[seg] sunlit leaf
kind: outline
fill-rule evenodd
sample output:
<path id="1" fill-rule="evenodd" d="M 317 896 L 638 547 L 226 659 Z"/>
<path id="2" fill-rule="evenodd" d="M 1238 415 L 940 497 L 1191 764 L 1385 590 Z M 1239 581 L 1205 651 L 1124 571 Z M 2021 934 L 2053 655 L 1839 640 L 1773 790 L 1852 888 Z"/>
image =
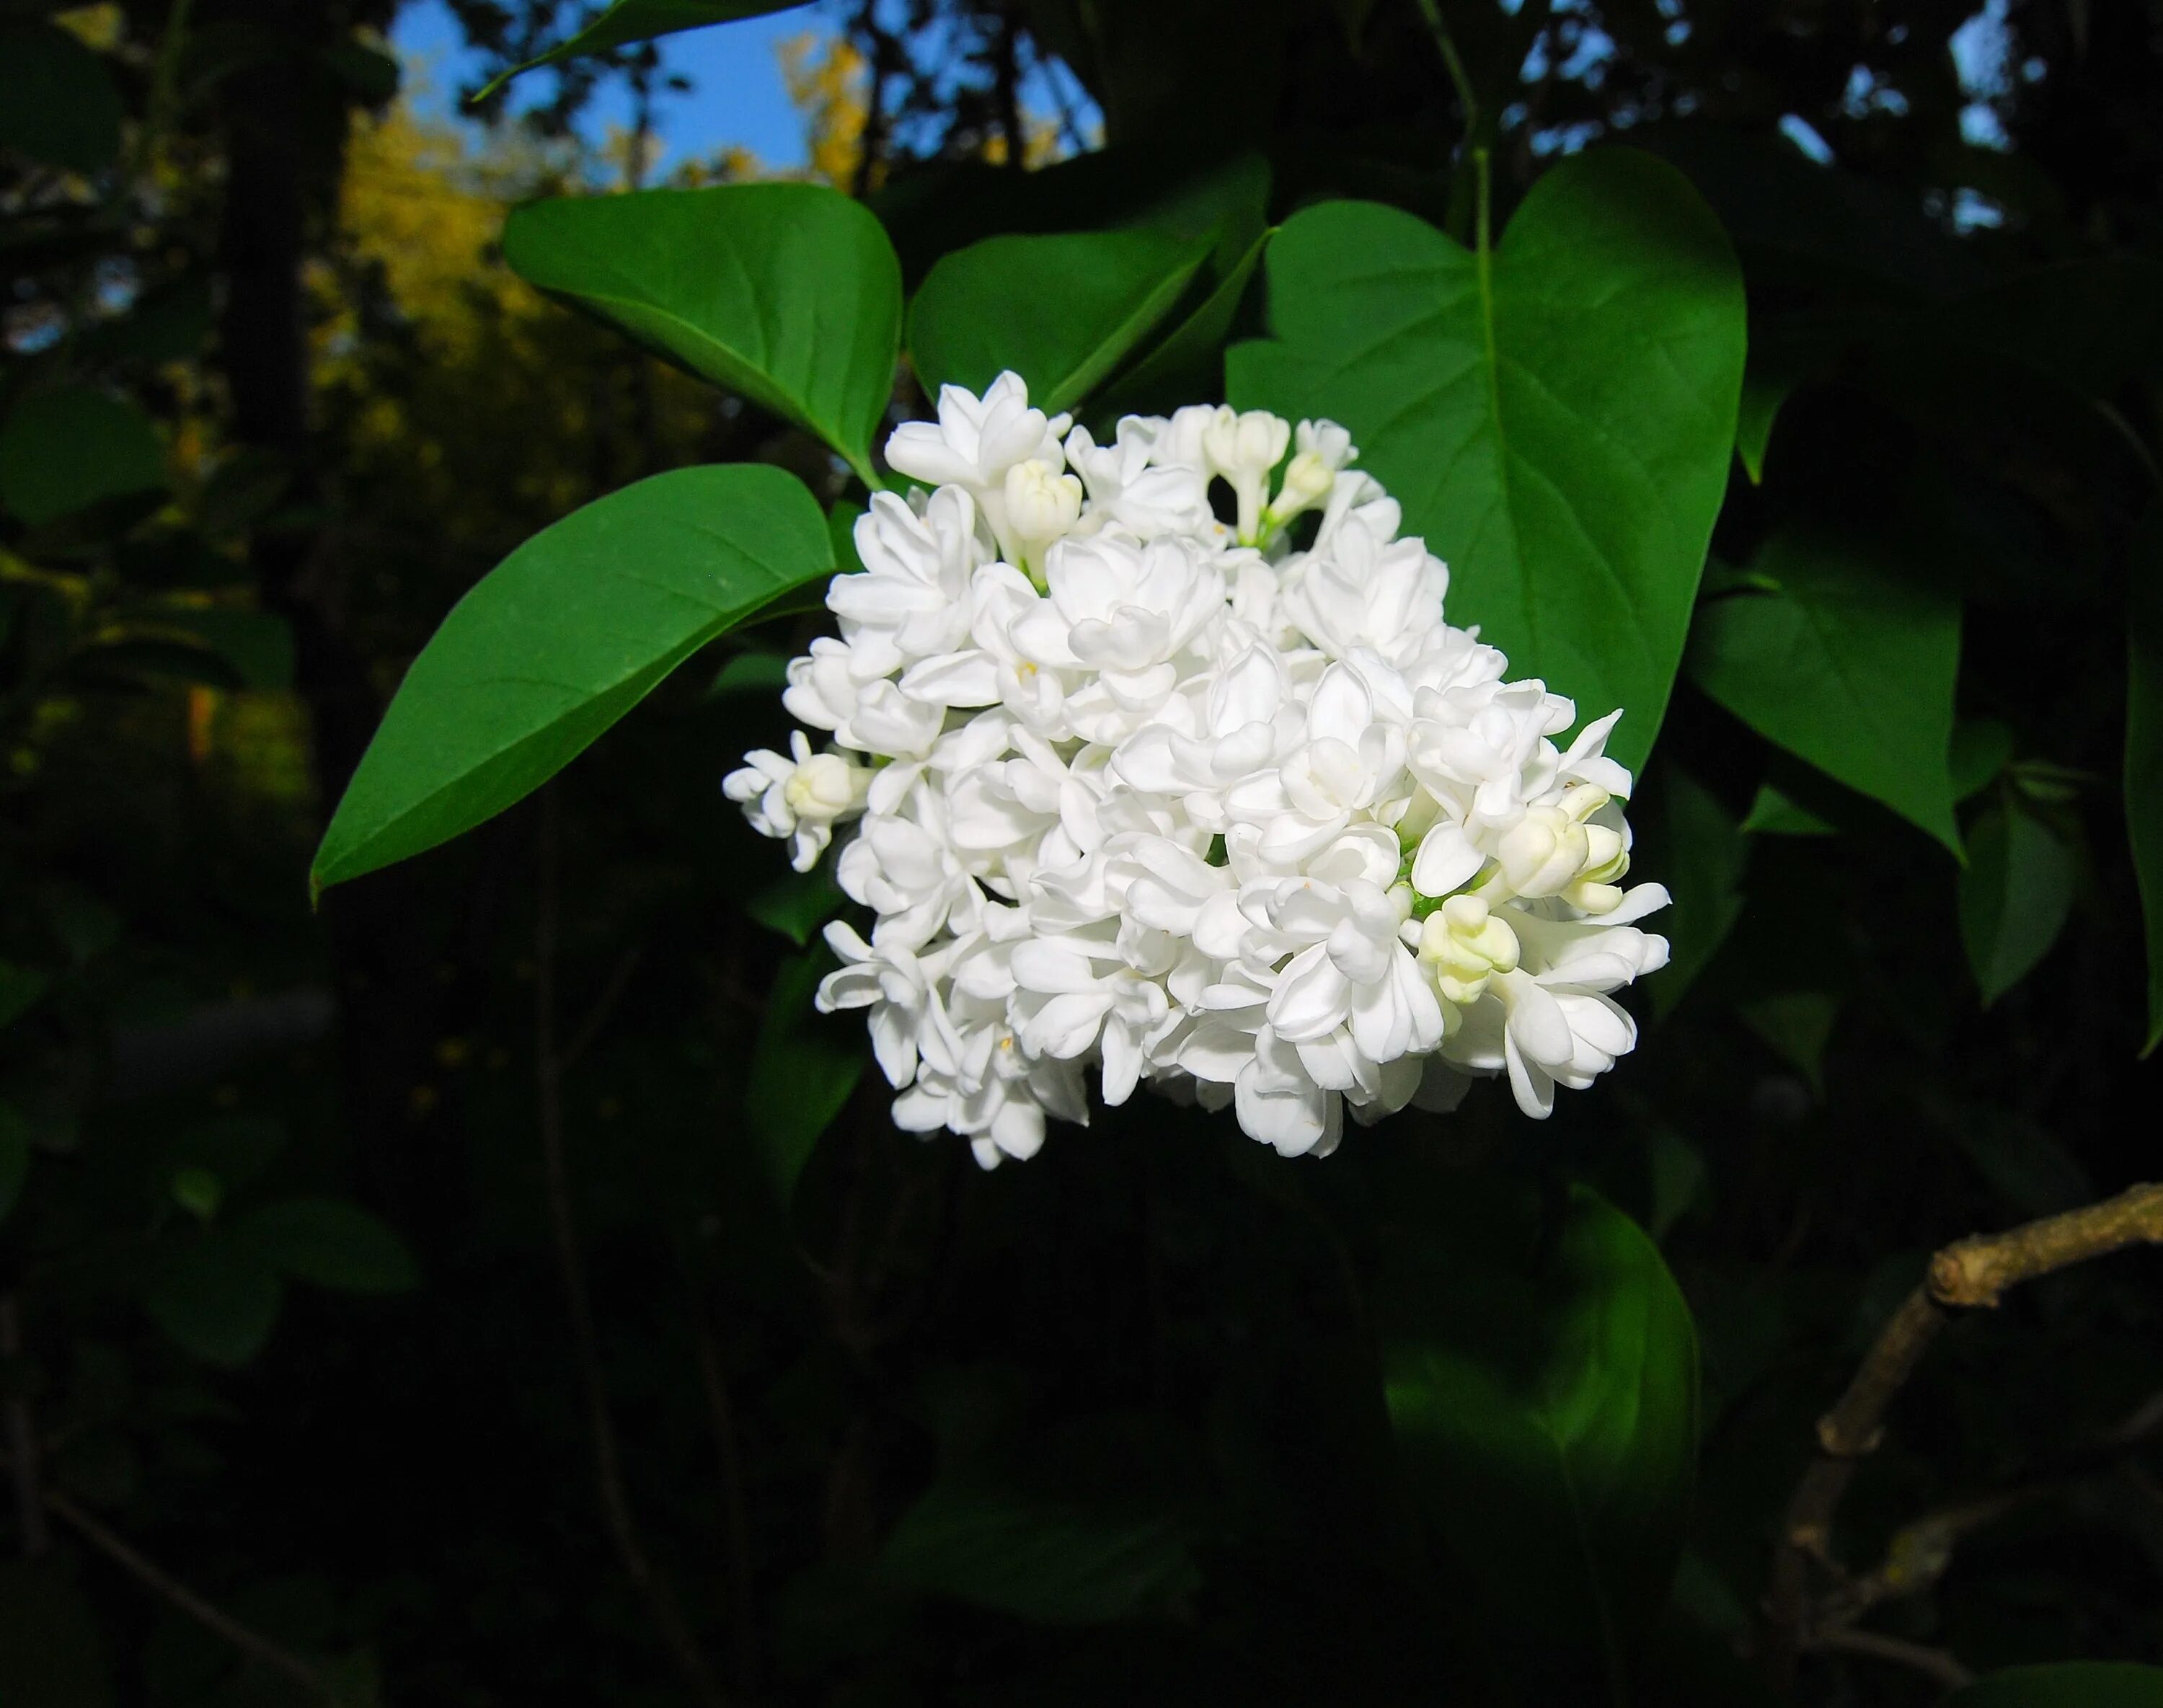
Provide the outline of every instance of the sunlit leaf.
<path id="1" fill-rule="evenodd" d="M 928 392 L 949 383 L 980 393 L 1004 369 L 1014 369 L 1028 382 L 1031 403 L 1051 413 L 1070 409 L 1108 375 L 1168 314 L 1213 246 L 1210 238 L 1183 239 L 1156 231 L 1136 230 L 1045 236 L 992 237 L 945 258 L 934 266 L 910 306 L 909 341 L 912 359 Z"/>
<path id="2" fill-rule="evenodd" d="M 1227 357 L 1228 388 L 1235 404 L 1343 422 L 1361 448 L 1361 461 L 1404 506 L 1405 526 L 1451 564 L 1450 614 L 1509 652 L 1515 673 L 1542 678 L 1591 715 L 1626 709 L 1609 750 L 1634 768 L 1649 751 L 1667 702 L 1731 460 L 1746 334 L 1741 281 L 1725 234 L 1684 180 L 1669 167 L 1631 149 L 1598 149 L 1558 165 L 1541 177 L 1485 259 L 1410 214 L 1369 202 L 1325 202 L 1294 215 L 1272 240 L 1266 267 L 1270 340 L 1234 346 Z"/>
<path id="3" fill-rule="evenodd" d="M 1190 312 L 1174 320 L 1164 336 L 1126 371 L 1119 375 L 1094 404 L 1092 415 L 1112 419 L 1123 414 L 1165 412 L 1186 402 L 1214 395 L 1221 351 L 1269 241 L 1267 233 L 1259 235 Z"/>
<path id="4" fill-rule="evenodd" d="M 615 324 L 666 357 L 813 432 L 834 448 L 872 485 L 871 444 L 892 394 L 902 317 L 899 266 L 879 222 L 859 203 L 822 185 L 765 183 L 546 200 L 514 210 L 503 233 L 504 259 L 526 280 Z"/>
<path id="5" fill-rule="evenodd" d="M 410 670 L 327 830 L 312 874 L 318 888 L 344 881 L 436 846 L 500 812 L 539 786 L 625 714 L 691 653 L 788 590 L 834 570 L 825 516 L 802 483 L 778 468 L 747 465 L 684 469 L 656 476 L 584 506 L 521 546 L 455 606 Z"/>
<path id="6" fill-rule="evenodd" d="M 1883 803 L 1958 852 L 1948 755 L 1960 644 L 1960 608 L 1953 596 L 1909 579 L 1864 549 L 1782 534 L 1768 542 L 1751 566 L 1773 591 L 1744 591 L 1715 600 L 1700 612 L 1691 641 L 1688 668 L 1700 686 L 1763 736 L 1838 780 Z"/>

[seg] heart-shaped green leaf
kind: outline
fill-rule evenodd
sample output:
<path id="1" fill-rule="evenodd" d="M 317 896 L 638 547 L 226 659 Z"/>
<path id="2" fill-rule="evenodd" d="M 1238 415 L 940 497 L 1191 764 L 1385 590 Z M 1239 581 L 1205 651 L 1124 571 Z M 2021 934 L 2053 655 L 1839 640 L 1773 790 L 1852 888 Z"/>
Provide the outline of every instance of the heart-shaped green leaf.
<path id="1" fill-rule="evenodd" d="M 652 477 L 584 507 L 530 540 L 464 596 L 414 663 L 346 791 L 317 856 L 312 878 L 319 889 L 433 847 L 503 810 L 547 780 L 633 706 L 691 653 L 783 594 L 835 568 L 830 537 L 818 503 L 796 478 L 772 466 L 735 465 L 681 469 Z"/>
<path id="2" fill-rule="evenodd" d="M 830 189 L 809 184 L 757 184 L 542 201 L 513 211 L 502 239 L 506 262 L 526 280 L 618 326 L 663 355 L 809 429 L 836 450 L 872 485 L 871 444 L 891 395 L 902 316 L 899 266 L 879 222 L 860 204 Z"/>
<path id="3" fill-rule="evenodd" d="M 1635 1224 L 1587 1187 L 1574 1187 L 1543 1227 L 1516 1202 L 1471 1206 L 1465 1187 L 1453 1185 L 1439 1225 L 1424 1204 L 1406 1237 L 1411 1253 L 1391 1265 L 1376 1297 L 1388 1407 L 1406 1475 L 1441 1543 L 1477 1592 L 1499 1661 L 1529 1702 L 1622 1700 L 1633 1652 L 1658 1614 L 1679 1550 L 1694 1471 L 1698 1422 L 1698 1344 L 1689 1310 L 1653 1244 Z"/>
<path id="4" fill-rule="evenodd" d="M 1032 403 L 1050 413 L 1068 410 L 1100 383 L 1165 318 L 1214 245 L 1212 238 L 1183 238 L 1153 229 L 1057 235 L 993 237 L 947 256 L 933 267 L 910 307 L 909 348 L 927 391 L 950 383 L 981 393 L 1004 369 L 1019 372 L 1028 383 Z"/>
<path id="5" fill-rule="evenodd" d="M 476 99 L 484 98 L 521 73 L 567 60 L 667 35 L 788 9 L 803 0 L 617 0 L 573 37 L 543 54 L 500 73 L 480 91 Z"/>
<path id="6" fill-rule="evenodd" d="M 1700 613 L 1688 657 L 1691 677 L 1700 687 L 1764 736 L 1850 787 L 1884 804 L 1959 853 L 1949 752 L 1960 647 L 1960 608 L 1952 595 L 1908 578 L 1867 548 L 1781 534 L 1767 542 L 1750 566 L 1752 589 L 1714 600 Z"/>
<path id="7" fill-rule="evenodd" d="M 1344 423 L 1361 448 L 1361 462 L 1403 504 L 1406 527 L 1451 564 L 1450 614 L 1509 652 L 1515 674 L 1541 677 L 1592 715 L 1626 709 L 1609 750 L 1635 768 L 1649 751 L 1670 690 L 1733 450 L 1745 343 L 1744 296 L 1736 261 L 1718 223 L 1678 172 L 1636 151 L 1604 149 L 1561 164 L 1537 182 L 1491 254 L 1474 253 L 1411 215 L 1369 202 L 1324 202 L 1294 215 L 1273 240 L 1267 264 L 1270 340 L 1233 346 L 1226 364 L 1232 402 Z"/>

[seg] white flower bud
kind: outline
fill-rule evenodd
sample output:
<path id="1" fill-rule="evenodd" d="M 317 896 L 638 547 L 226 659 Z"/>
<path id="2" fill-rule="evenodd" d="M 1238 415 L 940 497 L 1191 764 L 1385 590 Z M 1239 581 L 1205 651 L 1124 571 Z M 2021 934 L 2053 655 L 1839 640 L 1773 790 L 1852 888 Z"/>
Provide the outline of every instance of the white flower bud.
<path id="1" fill-rule="evenodd" d="M 1291 425 L 1282 418 L 1260 410 L 1241 413 L 1224 406 L 1211 418 L 1202 434 L 1202 450 L 1213 472 L 1225 479 L 1233 489 L 1238 506 L 1238 538 L 1244 544 L 1259 542 L 1263 498 L 1268 475 L 1284 455 L 1291 439 Z"/>
<path id="2" fill-rule="evenodd" d="M 861 807 L 871 773 L 867 769 L 852 765 L 837 752 L 814 754 L 797 766 L 783 789 L 783 799 L 799 822 L 830 822 Z"/>
<path id="3" fill-rule="evenodd" d="M 1434 980 L 1437 990 L 1447 1003 L 1462 1007 L 1480 1000 L 1493 976 L 1514 971 L 1520 962 L 1521 946 L 1513 930 L 1481 899 L 1467 894 L 1450 898 L 1425 919 L 1418 956 Z"/>
<path id="4" fill-rule="evenodd" d="M 1531 899 L 1557 895 L 1579 877 L 1587 865 L 1591 846 L 1585 826 L 1574 821 L 1559 807 L 1532 807 L 1500 838 L 1496 854 L 1501 883 L 1513 893 Z"/>
<path id="5" fill-rule="evenodd" d="M 1322 456 L 1312 451 L 1301 451 L 1288 464 L 1276 495 L 1265 513 L 1271 527 L 1281 527 L 1286 521 L 1325 500 L 1333 489 L 1336 474 Z"/>
<path id="6" fill-rule="evenodd" d="M 1073 528 L 1080 517 L 1083 495 L 1082 483 L 1071 474 L 1060 474 L 1045 462 L 1032 460 L 1015 464 L 1006 472 L 1003 485 L 1005 517 L 1009 530 L 1017 539 L 1037 546 L 1061 537 Z"/>

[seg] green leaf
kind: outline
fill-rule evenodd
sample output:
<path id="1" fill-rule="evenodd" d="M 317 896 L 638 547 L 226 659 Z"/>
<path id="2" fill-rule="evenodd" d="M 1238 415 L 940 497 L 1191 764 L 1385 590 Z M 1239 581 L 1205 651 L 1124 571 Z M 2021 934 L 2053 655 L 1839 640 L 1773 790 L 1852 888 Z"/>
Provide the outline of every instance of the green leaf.
<path id="1" fill-rule="evenodd" d="M 788 655 L 762 650 L 749 650 L 732 655 L 717 673 L 708 691 L 710 699 L 747 694 L 766 699 L 777 699 L 788 683 L 787 671 L 790 660 Z"/>
<path id="2" fill-rule="evenodd" d="M 289 622 L 274 613 L 227 607 L 191 607 L 175 605 L 134 612 L 131 626 L 175 636 L 223 662 L 242 687 L 280 692 L 292 687 L 295 663 L 294 637 Z"/>
<path id="3" fill-rule="evenodd" d="M 909 339 L 911 357 L 928 394 L 949 383 L 980 393 L 1004 369 L 1013 369 L 1028 382 L 1031 403 L 1050 414 L 1069 410 L 1088 394 L 1165 318 L 1213 247 L 1213 238 L 1183 239 L 1157 230 L 1133 230 L 1045 236 L 994 236 L 945 257 L 932 268 L 910 307 Z"/>
<path id="4" fill-rule="evenodd" d="M 154 490 L 164 485 L 162 453 L 149 417 L 134 404 L 89 385 L 70 385 L 27 395 L 18 402 L 0 429 L 0 503 L 26 523 L 38 527 L 110 500 Z"/>
<path id="5" fill-rule="evenodd" d="M 1574 1186 L 1543 1230 L 1531 1216 L 1454 1208 L 1464 1227 L 1410 1235 L 1415 1255 L 1376 1294 L 1389 1412 L 1411 1485 L 1466 1581 L 1477 1586 L 1487 1627 L 1530 1702 L 1621 1700 L 1631 1657 L 1657 1617 L 1679 1554 L 1694 1477 L 1698 1428 L 1698 1351 L 1689 1312 L 1653 1244 L 1629 1219 L 1588 1188 Z"/>
<path id="6" fill-rule="evenodd" d="M 1993 782 L 2011 761 L 2015 747 L 2012 731 L 2002 721 L 1990 718 L 1961 719 L 1953 730 L 1947 757 L 1956 803 L 1964 802 Z"/>
<path id="7" fill-rule="evenodd" d="M 122 102 L 103 59 L 70 32 L 45 23 L 22 21 L 0 27 L 0 143 L 50 165 L 87 175 L 112 165 L 119 151 Z"/>
<path id="8" fill-rule="evenodd" d="M 1712 602 L 1700 615 L 1689 656 L 1689 673 L 1702 689 L 1761 734 L 1845 784 L 1881 801 L 1959 854 L 1949 756 L 1960 646 L 1960 608 L 1951 595 L 1903 579 L 1865 548 L 1780 534 L 1766 542 L 1751 567 L 1779 591 L 1739 593 Z"/>
<path id="9" fill-rule="evenodd" d="M 1665 766 L 1659 790 L 1649 803 L 1655 851 L 1644 867 L 1658 871 L 1673 898 L 1673 905 L 1660 917 L 1670 945 L 1669 964 L 1651 980 L 1654 1012 L 1663 1019 L 1677 1004 L 1731 931 L 1742 909 L 1741 883 L 1749 851 L 1747 840 L 1715 795 L 1673 766 Z"/>
<path id="10" fill-rule="evenodd" d="M 812 431 L 845 457 L 866 484 L 876 486 L 870 448 L 892 394 L 902 314 L 899 265 L 876 217 L 844 195 L 818 185 L 772 183 L 549 200 L 515 209 L 503 234 L 504 259 L 526 280 L 621 327 L 663 355 Z"/>
<path id="11" fill-rule="evenodd" d="M 475 100 L 485 98 L 521 73 L 561 61 L 677 33 L 788 9 L 803 0 L 616 0 L 602 14 L 565 42 L 540 55 L 500 73 L 480 91 Z"/>
<path id="12" fill-rule="evenodd" d="M 2152 513 L 2139 532 L 2129 581 L 2128 609 L 2129 656 L 2124 778 L 2125 812 L 2144 915 L 2148 972 L 2148 1021 L 2142 1053 L 2147 1055 L 2163 1040 L 2163 512 Z"/>
<path id="13" fill-rule="evenodd" d="M 50 977 L 43 972 L 0 960 L 0 1029 L 13 1023 L 40 1000 L 50 986 Z"/>
<path id="14" fill-rule="evenodd" d="M 283 1276 L 333 1291 L 360 1294 L 389 1294 L 410 1291 L 419 1285 L 419 1268 L 401 1235 L 376 1216 L 353 1202 L 325 1197 L 297 1197 L 267 1205 L 251 1213 L 240 1223 L 241 1229 L 266 1260 Z"/>
<path id="15" fill-rule="evenodd" d="M 1989 807 L 1974 821 L 1968 836 L 1970 862 L 1960 876 L 1959 912 L 1963 943 L 1986 1007 L 2028 974 L 2050 949 L 2070 914 L 2075 878 L 2074 856 L 2049 822 L 2021 804 L 2018 794 L 2008 790 L 2004 802 Z"/>
<path id="16" fill-rule="evenodd" d="M 1123 414 L 1164 412 L 1215 391 L 1221 352 L 1254 274 L 1268 244 L 1270 233 L 1260 234 L 1188 314 L 1178 320 L 1165 337 L 1114 380 L 1096 401 L 1092 415 L 1108 422 Z"/>
<path id="17" fill-rule="evenodd" d="M 321 889 L 432 847 L 501 811 L 539 786 L 625 714 L 689 655 L 782 594 L 834 570 L 825 516 L 800 481 L 777 468 L 746 465 L 683 469 L 653 477 L 584 506 L 526 542 L 461 600 L 412 666 L 339 804 L 316 857 L 312 881 Z"/>
<path id="18" fill-rule="evenodd" d="M 1838 1014 L 1840 1003 L 1837 995 L 1820 992 L 1788 992 L 1766 997 L 1738 1005 L 1737 1016 L 1783 1061 L 1797 1071 L 1820 1100 L 1824 1095 L 1823 1061 Z"/>
<path id="19" fill-rule="evenodd" d="M 846 1105 L 862 1072 L 866 1051 L 859 1014 L 820 1015 L 812 1003 L 820 980 L 836 962 L 823 944 L 783 961 L 771 988 L 746 1088 L 746 1109 L 751 1129 L 778 1202 L 786 1206 L 819 1138 Z"/>
<path id="20" fill-rule="evenodd" d="M 1118 1417 L 1080 1420 L 1032 1444 L 1022 1464 L 1010 1469 L 981 1461 L 947 1471 L 902 1516 L 882 1549 L 878 1572 L 888 1581 L 1045 1624 L 1075 1626 L 1164 1613 L 1200 1582 L 1191 1550 L 1191 1528 L 1159 1464 L 1132 1461 L 1134 1443 L 1120 1443 Z"/>
<path id="21" fill-rule="evenodd" d="M 2085 1661 L 2015 1667 L 1994 1673 L 1940 1699 L 1939 1708 L 2163 1708 L 2163 1669 L 2127 1663 Z"/>
<path id="22" fill-rule="evenodd" d="M 1778 412 L 1792 389 L 1792 382 L 1783 376 L 1767 375 L 1754 369 L 1747 371 L 1738 404 L 1736 445 L 1738 455 L 1752 485 L 1762 485 L 1765 454 Z"/>
<path id="23" fill-rule="evenodd" d="M 266 1341 L 280 1310 L 283 1291 L 277 1276 L 254 1242 L 230 1229 L 212 1226 L 191 1237 L 173 1239 L 157 1259 L 143 1299 L 153 1319 L 184 1349 L 211 1364 L 236 1368 L 251 1360 Z"/>
<path id="24" fill-rule="evenodd" d="M 343 86 L 368 107 L 382 107 L 396 96 L 402 79 L 400 61 L 393 55 L 350 36 L 321 50 L 320 60 Z"/>
<path id="25" fill-rule="evenodd" d="M 4 1221 L 19 1202 L 32 1160 L 31 1126 L 18 1108 L 5 1099 L 0 1098 L 0 1221 Z"/>
<path id="26" fill-rule="evenodd" d="M 749 917 L 790 940 L 799 949 L 805 947 L 826 922 L 836 914 L 846 899 L 833 875 L 830 859 L 807 872 L 789 872 L 753 895 L 745 904 Z"/>
<path id="27" fill-rule="evenodd" d="M 1361 462 L 1404 506 L 1405 526 L 1451 564 L 1450 612 L 1510 654 L 1513 674 L 1541 677 L 1590 715 L 1626 709 L 1609 751 L 1635 768 L 1649 752 L 1669 694 L 1733 452 L 1746 336 L 1742 282 L 1721 228 L 1679 174 L 1642 153 L 1606 148 L 1566 160 L 1538 180 L 1490 257 L 1482 258 L 1411 215 L 1369 202 L 1327 202 L 1296 213 L 1273 239 L 1266 270 L 1271 341 L 1236 344 L 1227 355 L 1228 390 L 1234 404 L 1342 422 L 1361 448 Z"/>
<path id="28" fill-rule="evenodd" d="M 1761 785 L 1741 826 L 1745 832 L 1796 836 L 1820 836 L 1837 834 L 1836 827 L 1797 803 L 1769 782 Z"/>

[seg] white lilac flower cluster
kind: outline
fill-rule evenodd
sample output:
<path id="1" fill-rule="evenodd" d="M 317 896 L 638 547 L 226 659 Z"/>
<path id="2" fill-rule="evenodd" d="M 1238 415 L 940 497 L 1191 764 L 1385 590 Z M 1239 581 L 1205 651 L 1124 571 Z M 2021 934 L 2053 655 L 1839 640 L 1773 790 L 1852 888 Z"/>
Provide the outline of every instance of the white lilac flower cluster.
<path id="1" fill-rule="evenodd" d="M 820 988 L 822 1009 L 863 1009 L 902 1129 L 966 1134 L 985 1166 L 1040 1148 L 1046 1115 L 1086 1122 L 1085 1068 L 1097 1066 L 1105 1103 L 1121 1103 L 1140 1081 L 1236 1113 L 1244 1129 L 1287 1155 L 1333 1150 L 1348 1105 L 1364 1122 L 1405 1107 L 1453 1108 L 1472 1076 L 1506 1072 L 1527 1114 L 1546 1116 L 1558 1084 L 1582 1089 L 1634 1045 L 1635 1024 L 1609 993 L 1666 961 L 1668 944 L 1634 923 L 1668 899 L 1655 883 L 1627 888 L 1629 773 L 1602 752 L 1615 713 L 1557 748 L 1576 710 L 1537 680 L 1506 681 L 1504 655 L 1443 618 L 1447 568 L 1414 538 L 1339 427 L 1203 406 L 1119 422 L 1111 443 L 1034 408 L 1011 373 L 979 397 L 946 387 L 934 423 L 898 427 L 887 459 L 930 492 L 875 495 L 854 533 L 865 573 L 836 576 L 827 598 L 841 631 L 790 664 L 785 706 L 832 745 L 755 752 L 725 783 L 759 831 L 790 839 L 799 872 L 852 825 L 836 860 L 840 887 L 874 915 L 869 941 L 840 921 L 825 935 L 844 964 Z M 1221 480 L 1235 520 L 1219 521 L 1211 497 Z"/>

